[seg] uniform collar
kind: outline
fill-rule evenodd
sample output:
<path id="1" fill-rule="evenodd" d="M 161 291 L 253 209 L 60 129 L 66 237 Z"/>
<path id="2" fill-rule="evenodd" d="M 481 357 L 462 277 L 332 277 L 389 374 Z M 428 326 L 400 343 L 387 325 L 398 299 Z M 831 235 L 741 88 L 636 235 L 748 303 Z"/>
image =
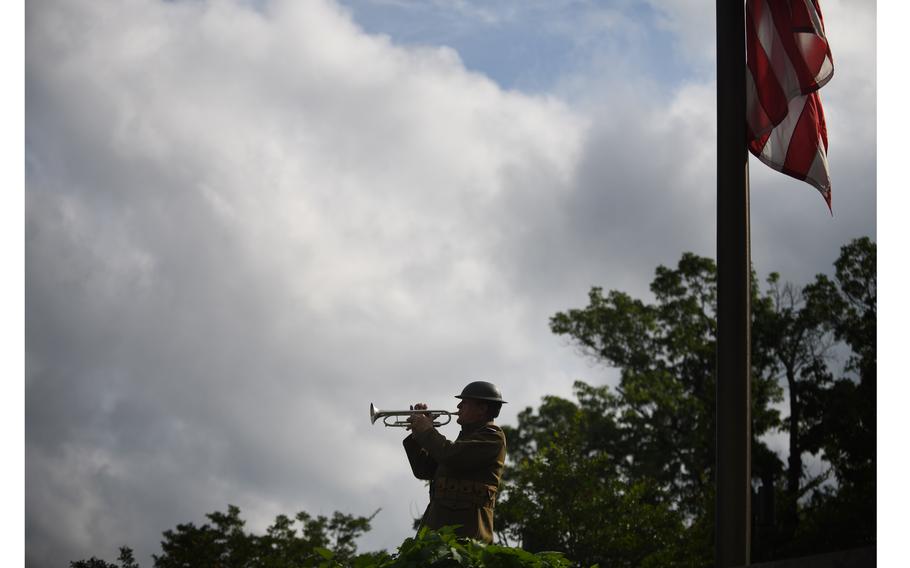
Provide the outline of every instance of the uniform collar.
<path id="1" fill-rule="evenodd" d="M 494 421 L 487 421 L 489 422 L 484 422 L 467 425 L 463 425 L 461 432 L 464 433 L 472 433 L 477 431 L 485 427 L 494 425 Z"/>

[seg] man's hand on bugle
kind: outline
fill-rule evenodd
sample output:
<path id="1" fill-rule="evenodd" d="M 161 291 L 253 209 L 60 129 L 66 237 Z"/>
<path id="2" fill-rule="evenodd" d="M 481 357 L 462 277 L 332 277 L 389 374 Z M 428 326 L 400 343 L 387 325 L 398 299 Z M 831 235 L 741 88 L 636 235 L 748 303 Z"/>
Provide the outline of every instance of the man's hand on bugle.
<path id="1" fill-rule="evenodd" d="M 416 433 L 420 433 L 433 428 L 433 421 L 427 414 L 413 414 L 407 421 L 412 425 L 407 429 L 412 430 Z M 418 403 L 411 406 L 411 410 L 425 410 L 429 407 L 423 403 Z"/>

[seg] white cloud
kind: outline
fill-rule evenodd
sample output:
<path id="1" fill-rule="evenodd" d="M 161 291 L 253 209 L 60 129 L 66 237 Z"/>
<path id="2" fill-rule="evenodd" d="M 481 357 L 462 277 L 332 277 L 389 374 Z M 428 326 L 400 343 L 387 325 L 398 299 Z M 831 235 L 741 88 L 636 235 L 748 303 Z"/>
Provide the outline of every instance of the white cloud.
<path id="1" fill-rule="evenodd" d="M 706 64 L 713 64 L 716 45 L 716 22 L 715 3 L 710 0 L 648 0 L 648 4 L 658 13 L 658 26 L 674 33 L 678 41 L 677 45 L 686 59 L 699 66 Z"/>
<path id="2" fill-rule="evenodd" d="M 583 121 L 559 101 L 504 92 L 486 78 L 465 71 L 456 53 L 446 48 L 399 49 L 383 38 L 363 35 L 337 6 L 324 2 L 275 2 L 259 13 L 230 1 L 178 4 L 136 1 L 30 4 L 28 23 L 27 233 L 29 556 L 37 565 L 111 553 L 127 543 L 146 555 L 165 529 L 236 501 L 261 523 L 279 512 L 341 510 L 363 515 L 384 507 L 373 542 L 389 547 L 409 531 L 408 509 L 423 496 L 423 484 L 410 482 L 396 434 L 368 426 L 366 403 L 407 404 L 417 398 L 448 402 L 466 380 L 512 366 L 516 379 L 537 366 L 527 360 L 544 334 L 526 335 L 527 300 L 504 284 L 500 273 L 511 261 L 497 256 L 497 243 L 512 239 L 499 207 L 539 192 L 567 192 L 583 138 Z M 411 502 L 379 503 L 374 494 L 390 500 L 389 484 L 409 487 Z"/>

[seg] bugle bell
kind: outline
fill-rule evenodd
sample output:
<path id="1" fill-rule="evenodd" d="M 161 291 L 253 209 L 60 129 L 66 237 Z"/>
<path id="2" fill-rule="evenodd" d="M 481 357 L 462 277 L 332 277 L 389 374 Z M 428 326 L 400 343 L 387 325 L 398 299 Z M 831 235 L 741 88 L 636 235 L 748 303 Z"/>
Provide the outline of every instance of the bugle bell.
<path id="1" fill-rule="evenodd" d="M 405 410 L 385 411 L 377 410 L 372 402 L 370 405 L 370 415 L 371 423 L 375 424 L 378 419 L 382 418 L 383 424 L 387 427 L 408 427 L 411 425 L 408 419 L 413 416 L 418 414 L 427 415 L 433 420 L 433 426 L 440 426 L 450 423 L 452 415 L 457 415 L 457 412 L 452 412 L 444 410 Z M 438 421 L 445 416 L 445 422 Z"/>

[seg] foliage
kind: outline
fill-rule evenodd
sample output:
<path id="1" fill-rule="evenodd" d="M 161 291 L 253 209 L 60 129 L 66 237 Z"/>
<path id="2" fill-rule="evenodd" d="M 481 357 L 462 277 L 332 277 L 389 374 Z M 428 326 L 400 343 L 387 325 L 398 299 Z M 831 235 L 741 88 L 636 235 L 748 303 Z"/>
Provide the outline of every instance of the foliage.
<path id="1" fill-rule="evenodd" d="M 519 414 L 517 427 L 507 428 L 510 462 L 497 511 L 500 539 L 516 541 L 528 550 L 556 549 L 583 563 L 599 562 L 612 566 L 679 565 L 706 566 L 713 562 L 716 305 L 716 268 L 712 260 L 685 253 L 675 268 L 658 267 L 651 286 L 654 302 L 646 302 L 619 291 L 591 288 L 586 308 L 557 313 L 550 320 L 552 332 L 567 337 L 585 355 L 620 371 L 619 383 L 614 389 L 575 383 L 575 401 L 546 396 L 536 413 L 530 407 Z M 763 485 L 762 502 L 752 508 L 757 513 L 753 560 L 807 554 L 874 542 L 875 244 L 862 238 L 842 247 L 834 281 L 822 275 L 802 290 L 772 274 L 764 295 L 752 279 L 752 469 L 755 484 Z M 764 434 L 787 433 L 791 451 L 785 463 L 762 441 Z M 808 476 L 803 459 L 808 452 L 830 463 L 830 471 Z M 837 379 L 831 352 L 849 350 L 845 376 Z M 787 391 L 790 415 L 782 420 L 775 406 Z"/>
<path id="2" fill-rule="evenodd" d="M 87 560 L 76 561 L 70 562 L 70 568 L 139 568 L 139 566 L 135 561 L 132 550 L 128 547 L 121 547 L 118 559 L 119 565 L 107 562 L 94 556 Z"/>
<path id="3" fill-rule="evenodd" d="M 206 515 L 210 522 L 197 527 L 194 523 L 178 524 L 175 530 L 168 530 L 163 533 L 164 539 L 161 543 L 162 554 L 153 556 L 155 568 L 182 568 L 196 566 L 288 568 L 321 565 L 329 554 L 333 562 L 349 563 L 356 555 L 356 538 L 370 529 L 370 521 L 376 513 L 369 517 L 357 517 L 337 512 L 330 518 L 322 516 L 313 517 L 305 512 L 299 512 L 294 519 L 280 514 L 262 536 L 244 531 L 245 520 L 241 519 L 239 507 L 229 505 L 227 512 L 214 512 Z M 125 547 L 121 549 L 120 567 L 95 558 L 71 563 L 71 568 L 138 568 L 130 549 Z M 384 558 L 385 552 L 359 555 L 363 558 Z"/>
<path id="4" fill-rule="evenodd" d="M 788 554 L 801 554 L 811 551 L 866 546 L 875 542 L 876 526 L 876 388 L 877 376 L 876 331 L 877 314 L 876 244 L 866 236 L 844 245 L 836 262 L 834 280 L 825 275 L 818 275 L 814 282 L 804 288 L 805 310 L 810 312 L 850 351 L 842 371 L 819 366 L 807 372 L 813 387 L 807 397 L 805 411 L 811 418 L 806 428 L 807 451 L 819 453 L 829 465 L 833 484 L 814 492 L 801 507 L 797 531 L 791 542 L 781 544 Z"/>
<path id="5" fill-rule="evenodd" d="M 437 568 L 462 567 L 509 568 L 513 567 L 544 568 L 567 568 L 573 564 L 561 554 L 556 552 L 542 552 L 534 554 L 521 549 L 497 545 L 487 545 L 475 540 L 459 538 L 455 535 L 455 527 L 444 527 L 437 532 L 422 528 L 415 537 L 406 539 L 399 548 L 396 554 L 377 563 L 353 564 L 354 568 Z"/>
<path id="6" fill-rule="evenodd" d="M 775 273 L 768 279 L 769 289 L 762 299 L 767 309 L 763 321 L 767 352 L 774 361 L 770 371 L 786 383 L 790 413 L 781 427 L 789 437 L 786 477 L 776 486 L 777 515 L 775 526 L 765 530 L 753 559 L 760 560 L 868 545 L 875 542 L 875 498 L 876 262 L 876 245 L 868 238 L 859 238 L 842 247 L 835 265 L 835 278 L 819 274 L 812 283 L 800 289 L 791 284 L 781 285 Z M 813 475 L 804 465 L 805 455 L 816 455 L 826 467 Z M 833 364 L 836 350 L 849 352 L 842 370 Z"/>
<path id="7" fill-rule="evenodd" d="M 588 307 L 557 314 L 550 321 L 553 332 L 570 338 L 582 353 L 621 371 L 616 392 L 576 382 L 578 404 L 548 396 L 535 417 L 530 408 L 520 414 L 518 427 L 508 429 L 510 456 L 516 464 L 508 473 L 504 499 L 496 514 L 508 524 L 503 531 L 533 551 L 540 528 L 534 526 L 538 517 L 566 519 L 557 534 L 565 552 L 585 564 L 609 557 L 611 565 L 636 566 L 648 562 L 665 565 L 706 565 L 714 558 L 710 530 L 713 525 L 714 423 L 716 319 L 716 268 L 712 260 L 686 253 L 675 269 L 658 267 L 651 289 L 656 301 L 650 304 L 618 291 L 590 290 Z M 777 459 L 757 438 L 777 424 L 778 416 L 769 405 L 781 395 L 773 380 L 753 380 L 754 455 Z M 604 504 L 599 521 L 613 526 L 598 529 L 598 538 L 583 535 L 599 522 L 574 513 L 576 505 L 559 493 L 558 487 L 585 487 L 586 495 Z M 556 452 L 552 448 L 565 447 L 566 460 L 578 455 L 579 467 L 566 476 L 558 467 L 541 468 L 527 456 Z M 762 377 L 767 360 L 759 356 L 753 360 L 756 377 Z M 618 531 L 607 546 L 594 544 L 608 531 Z M 527 504 L 548 504 L 535 510 Z M 527 479 L 542 476 L 529 486 Z"/>
<path id="8" fill-rule="evenodd" d="M 779 275 L 773 272 L 767 279 L 768 289 L 755 307 L 761 314 L 754 324 L 763 340 L 761 350 L 769 359 L 768 373 L 771 378 L 785 384 L 790 415 L 780 424 L 788 439 L 788 453 L 783 484 L 778 490 L 778 529 L 773 541 L 792 540 L 799 524 L 799 500 L 828 479 L 827 471 L 809 477 L 803 465 L 803 453 L 818 453 L 808 432 L 816 426 L 819 417 L 812 409 L 812 403 L 817 394 L 821 376 L 827 369 L 825 362 L 835 340 L 820 311 L 808 306 L 803 291 L 791 283 L 781 284 Z M 775 470 L 759 472 L 764 484 L 770 490 L 779 471 Z M 767 518 L 758 520 L 762 533 L 759 549 L 768 547 Z M 757 557 L 762 558 L 765 551 L 757 550 Z"/>
<path id="9" fill-rule="evenodd" d="M 656 302 L 650 305 L 615 290 L 604 296 L 601 288 L 591 289 L 588 307 L 557 314 L 550 320 L 553 333 L 567 336 L 587 355 L 621 371 L 620 383 L 616 389 L 620 410 L 617 432 L 620 438 L 614 450 L 628 464 L 625 468 L 631 479 L 652 479 L 672 495 L 674 505 L 690 518 L 701 515 L 714 481 L 714 421 L 716 322 L 716 267 L 713 260 L 685 253 L 674 270 L 659 266 L 651 286 Z M 777 414 L 768 404 L 779 399 L 780 393 L 774 382 L 763 378 L 768 361 L 763 357 L 753 357 L 753 429 L 756 439 L 777 424 Z M 755 454 L 766 455 L 762 448 L 754 449 Z"/>
<path id="10" fill-rule="evenodd" d="M 530 553 L 519 548 L 485 544 L 481 542 L 457 537 L 454 527 L 444 527 L 438 531 L 423 529 L 414 537 L 406 539 L 392 556 L 385 551 L 357 554 L 353 541 L 360 533 L 369 530 L 369 518 L 348 516 L 336 513 L 331 520 L 323 517 L 314 518 L 300 512 L 295 519 L 302 521 L 299 533 L 293 526 L 295 521 L 281 514 L 263 537 L 246 533 L 237 507 L 229 506 L 227 513 L 214 512 L 206 516 L 214 523 L 196 527 L 191 524 L 179 524 L 176 532 L 169 530 L 164 532 L 163 555 L 154 556 L 155 566 L 182 567 L 209 566 L 227 568 L 458 568 L 567 568 L 574 564 L 557 552 Z M 122 547 L 119 566 L 94 557 L 70 563 L 70 568 L 138 568 L 131 549 Z"/>
<path id="11" fill-rule="evenodd" d="M 217 512 L 206 515 L 211 522 L 198 527 L 191 523 L 177 525 L 176 531 L 166 530 L 161 545 L 163 554 L 154 556 L 155 568 L 175 568 L 198 565 L 285 567 L 309 565 L 322 561 L 324 550 L 332 549 L 332 557 L 343 563 L 356 554 L 355 539 L 370 529 L 370 517 L 356 517 L 336 512 L 331 519 L 323 516 L 312 517 L 305 512 L 298 513 L 294 519 L 280 514 L 262 536 L 246 532 L 239 508 L 230 504 L 227 513 Z"/>
<path id="12" fill-rule="evenodd" d="M 584 565 L 593 564 L 615 567 L 671 566 L 678 564 L 673 560 L 683 554 L 683 518 L 679 512 L 673 510 L 656 484 L 648 481 L 627 482 L 617 472 L 617 468 L 607 453 L 586 451 L 583 447 L 583 437 L 571 431 L 566 436 L 560 435 L 532 457 L 525 458 L 508 485 L 508 494 L 497 511 L 497 521 L 504 527 L 500 532 L 504 540 L 517 539 L 528 550 L 565 550 Z M 583 419 L 583 413 L 576 413 L 576 419 Z"/>

